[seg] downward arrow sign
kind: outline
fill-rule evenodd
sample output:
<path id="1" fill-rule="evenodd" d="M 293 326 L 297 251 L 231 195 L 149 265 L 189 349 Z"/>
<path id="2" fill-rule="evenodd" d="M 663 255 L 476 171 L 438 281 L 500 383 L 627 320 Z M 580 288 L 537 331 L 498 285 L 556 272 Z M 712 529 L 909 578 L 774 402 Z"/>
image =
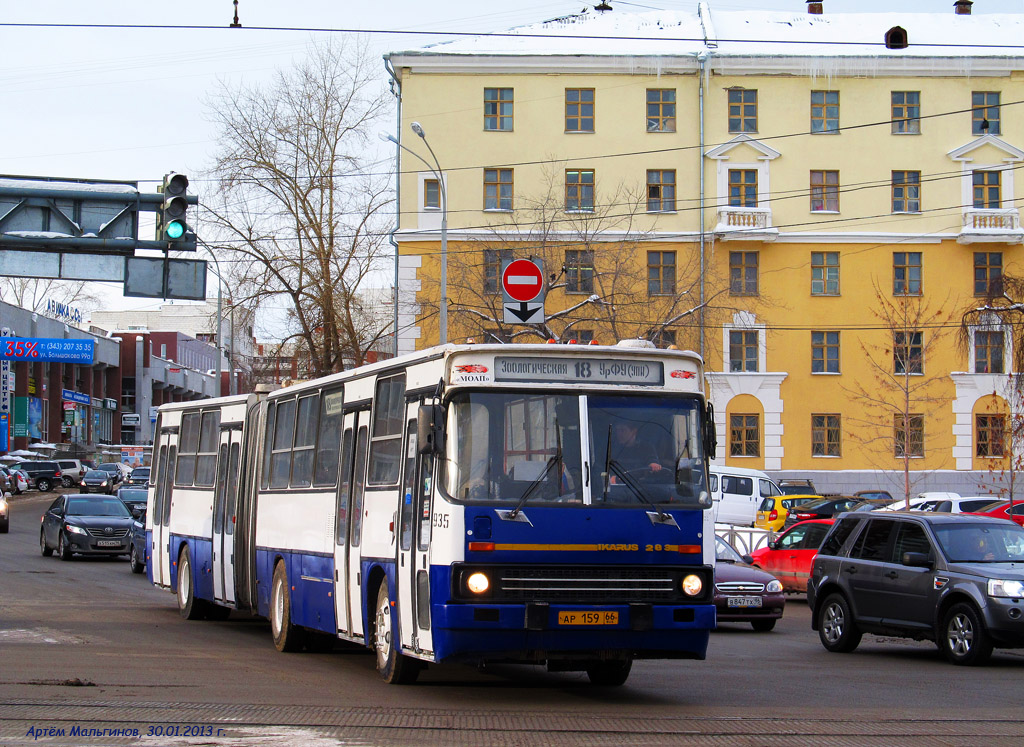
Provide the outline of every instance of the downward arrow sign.
<path id="1" fill-rule="evenodd" d="M 518 310 L 515 306 L 506 306 L 507 310 L 525 323 L 530 317 L 534 316 L 537 310 L 536 306 L 532 308 L 526 303 L 520 303 Z"/>

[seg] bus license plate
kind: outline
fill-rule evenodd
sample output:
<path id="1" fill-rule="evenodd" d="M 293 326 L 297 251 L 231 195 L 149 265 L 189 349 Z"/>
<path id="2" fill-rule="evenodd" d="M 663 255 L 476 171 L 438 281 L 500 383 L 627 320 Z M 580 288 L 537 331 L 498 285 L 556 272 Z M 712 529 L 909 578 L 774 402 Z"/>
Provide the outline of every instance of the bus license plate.
<path id="1" fill-rule="evenodd" d="M 121 541 L 117 540 L 99 540 L 96 544 L 100 547 L 118 547 L 122 545 Z"/>
<path id="2" fill-rule="evenodd" d="M 746 608 L 747 607 L 762 607 L 762 601 L 761 597 L 752 597 L 730 597 L 727 601 L 727 606 L 731 608 L 736 607 Z"/>
<path id="3" fill-rule="evenodd" d="M 618 624 L 618 611 L 564 611 L 558 613 L 558 625 L 614 625 Z"/>

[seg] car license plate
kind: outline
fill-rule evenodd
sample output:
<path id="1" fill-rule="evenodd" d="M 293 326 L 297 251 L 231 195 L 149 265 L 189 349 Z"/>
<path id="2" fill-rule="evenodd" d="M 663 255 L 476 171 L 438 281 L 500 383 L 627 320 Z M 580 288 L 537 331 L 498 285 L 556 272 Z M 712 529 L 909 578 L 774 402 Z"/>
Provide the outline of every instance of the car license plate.
<path id="1" fill-rule="evenodd" d="M 558 613 L 558 625 L 613 625 L 618 624 L 618 611 L 564 611 Z"/>
<path id="2" fill-rule="evenodd" d="M 96 544 L 100 547 L 118 547 L 122 545 L 122 542 L 118 540 L 99 540 Z"/>
<path id="3" fill-rule="evenodd" d="M 749 607 L 762 607 L 762 598 L 750 596 L 741 597 L 737 597 L 729 597 L 727 601 L 727 606 L 731 608 L 736 607 L 744 608 Z"/>

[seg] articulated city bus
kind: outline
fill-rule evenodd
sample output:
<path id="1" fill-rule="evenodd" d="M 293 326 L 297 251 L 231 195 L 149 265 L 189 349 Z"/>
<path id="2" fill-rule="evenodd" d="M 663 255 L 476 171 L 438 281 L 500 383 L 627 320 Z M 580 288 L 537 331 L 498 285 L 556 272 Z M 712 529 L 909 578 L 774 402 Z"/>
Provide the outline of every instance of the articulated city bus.
<path id="1" fill-rule="evenodd" d="M 704 397 L 702 360 L 691 352 L 658 349 L 634 346 L 446 345 L 270 392 L 164 405 L 159 410 L 147 526 L 150 581 L 173 592 L 186 619 L 223 619 L 233 608 L 267 617 L 278 650 L 324 650 L 341 638 L 373 648 L 381 676 L 389 683 L 411 682 L 427 663 L 504 661 L 543 664 L 553 671 L 586 671 L 594 684 L 625 683 L 635 658 L 704 658 L 715 615 L 712 599 L 714 543 L 707 465 L 714 449 L 714 426 Z"/>

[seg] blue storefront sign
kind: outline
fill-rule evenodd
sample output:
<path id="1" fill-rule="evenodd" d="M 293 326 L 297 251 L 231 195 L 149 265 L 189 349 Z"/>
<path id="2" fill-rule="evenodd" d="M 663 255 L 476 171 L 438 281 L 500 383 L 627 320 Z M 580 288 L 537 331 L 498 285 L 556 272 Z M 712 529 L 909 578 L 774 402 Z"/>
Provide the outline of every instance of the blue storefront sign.
<path id="1" fill-rule="evenodd" d="M 0 340 L 0 360 L 40 362 L 67 362 L 92 365 L 94 357 L 95 340 L 90 339 L 34 338 L 23 338 L 11 337 Z"/>
<path id="2" fill-rule="evenodd" d="M 62 400 L 74 402 L 79 404 L 90 405 L 93 399 L 89 395 L 76 392 L 70 390 L 62 389 Z"/>
<path id="3" fill-rule="evenodd" d="M 7 451 L 9 448 L 9 415 L 3 412 L 0 416 L 0 450 Z"/>

